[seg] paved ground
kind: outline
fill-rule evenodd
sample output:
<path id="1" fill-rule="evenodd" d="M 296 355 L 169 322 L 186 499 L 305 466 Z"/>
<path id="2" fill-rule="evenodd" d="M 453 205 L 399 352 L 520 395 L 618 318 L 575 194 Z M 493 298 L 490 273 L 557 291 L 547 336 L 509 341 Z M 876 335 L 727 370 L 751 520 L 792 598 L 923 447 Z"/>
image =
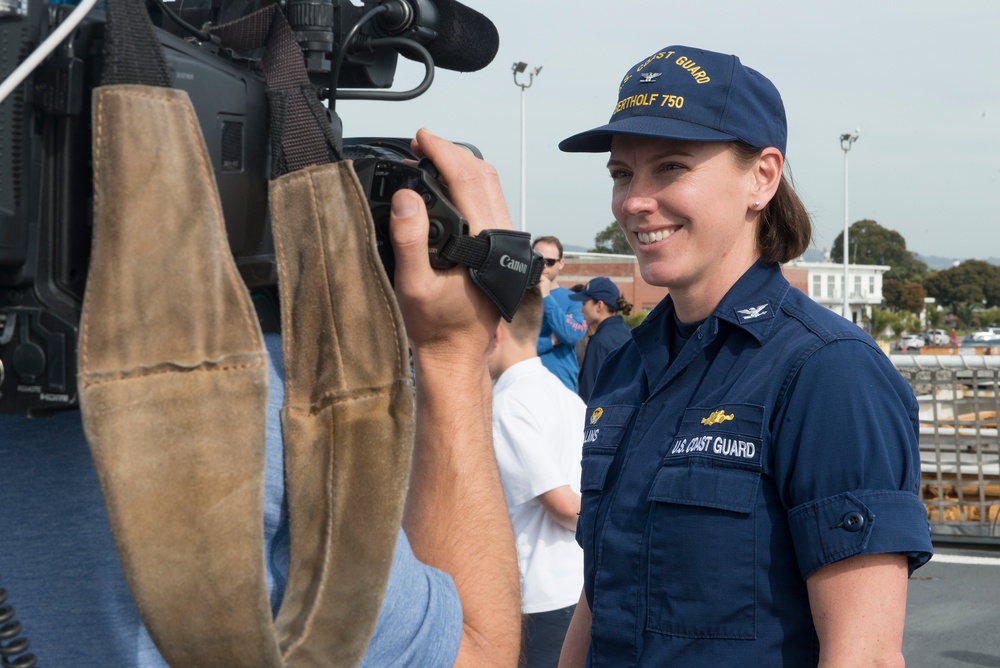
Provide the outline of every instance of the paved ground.
<path id="1" fill-rule="evenodd" d="M 907 668 L 1000 668 L 1000 549 L 991 551 L 962 549 L 936 546 L 936 556 L 931 562 L 915 572 L 909 583 L 906 626 L 903 647 Z"/>

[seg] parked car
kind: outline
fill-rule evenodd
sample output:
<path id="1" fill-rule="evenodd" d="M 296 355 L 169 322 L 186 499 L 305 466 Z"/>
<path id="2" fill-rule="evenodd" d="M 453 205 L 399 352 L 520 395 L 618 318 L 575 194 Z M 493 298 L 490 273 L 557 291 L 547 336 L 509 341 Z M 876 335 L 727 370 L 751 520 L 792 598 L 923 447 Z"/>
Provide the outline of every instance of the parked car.
<path id="1" fill-rule="evenodd" d="M 990 331 L 993 330 L 1000 330 L 1000 328 L 990 328 L 987 330 L 973 332 L 965 336 L 962 342 L 963 345 L 995 345 L 1000 344 L 1000 331 Z"/>
<path id="2" fill-rule="evenodd" d="M 900 337 L 898 344 L 899 348 L 904 351 L 913 348 L 922 348 L 925 344 L 924 338 L 918 334 L 905 334 Z"/>
<path id="3" fill-rule="evenodd" d="M 927 332 L 925 336 L 926 340 L 929 345 L 942 346 L 949 345 L 950 341 L 950 336 L 944 329 L 932 329 Z"/>

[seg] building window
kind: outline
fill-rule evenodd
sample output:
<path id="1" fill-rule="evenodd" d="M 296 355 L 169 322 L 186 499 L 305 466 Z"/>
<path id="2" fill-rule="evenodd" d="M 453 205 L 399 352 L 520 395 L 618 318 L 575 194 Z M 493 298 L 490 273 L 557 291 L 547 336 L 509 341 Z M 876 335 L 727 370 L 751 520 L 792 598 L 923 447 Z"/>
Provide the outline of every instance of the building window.
<path id="1" fill-rule="evenodd" d="M 857 297 L 861 297 L 862 283 L 862 276 L 854 276 L 854 293 Z"/>
<path id="2" fill-rule="evenodd" d="M 813 275 L 812 280 L 812 298 L 818 298 L 822 297 L 822 276 L 818 275 Z"/>
<path id="3" fill-rule="evenodd" d="M 869 294 L 874 296 L 875 292 L 875 277 L 870 275 L 869 280 Z"/>
<path id="4" fill-rule="evenodd" d="M 831 298 L 835 297 L 836 276 L 832 275 L 827 275 L 827 297 Z"/>

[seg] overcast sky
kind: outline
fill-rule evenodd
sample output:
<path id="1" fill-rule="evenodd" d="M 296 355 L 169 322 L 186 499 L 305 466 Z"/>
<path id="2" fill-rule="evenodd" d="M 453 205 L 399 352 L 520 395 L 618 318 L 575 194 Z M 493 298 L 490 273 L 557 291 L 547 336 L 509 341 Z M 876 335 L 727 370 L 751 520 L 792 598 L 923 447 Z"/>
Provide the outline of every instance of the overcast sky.
<path id="1" fill-rule="evenodd" d="M 906 2 L 843 0 L 823 3 L 785 0 L 678 2 L 670 0 L 469 0 L 465 3 L 489 17 L 500 30 L 500 50 L 492 64 L 479 72 L 460 74 L 438 69 L 433 87 L 421 97 L 409 102 L 340 102 L 345 136 L 410 136 L 422 125 L 450 139 L 472 143 L 499 169 L 513 225 L 520 228 L 520 154 L 521 90 L 514 83 L 510 65 L 518 60 L 543 69 L 527 93 L 527 228 L 532 235 L 555 234 L 566 244 L 592 247 L 595 234 L 613 221 L 605 154 L 562 154 L 556 146 L 564 137 L 607 122 L 615 102 L 618 82 L 629 67 L 665 46 L 678 44 L 731 53 L 772 80 L 782 94 L 789 121 L 787 159 L 797 189 L 814 218 L 814 247 L 830 247 L 844 225 L 844 156 L 838 136 L 860 127 L 860 138 L 849 153 L 849 220 L 871 219 L 902 234 L 913 252 L 961 259 L 1000 256 L 1000 2 L 993 0 L 913 0 Z M 412 87 L 420 78 L 422 67 L 401 59 L 395 88 Z"/>

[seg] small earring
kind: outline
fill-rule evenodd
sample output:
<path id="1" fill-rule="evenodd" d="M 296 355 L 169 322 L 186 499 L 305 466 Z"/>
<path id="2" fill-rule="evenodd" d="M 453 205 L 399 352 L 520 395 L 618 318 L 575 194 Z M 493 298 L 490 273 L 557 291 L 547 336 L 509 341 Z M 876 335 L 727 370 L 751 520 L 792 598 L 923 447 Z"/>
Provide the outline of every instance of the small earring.
<path id="1" fill-rule="evenodd" d="M 755 201 L 753 204 L 753 208 L 757 209 L 760 205 L 760 203 L 759 201 Z"/>

